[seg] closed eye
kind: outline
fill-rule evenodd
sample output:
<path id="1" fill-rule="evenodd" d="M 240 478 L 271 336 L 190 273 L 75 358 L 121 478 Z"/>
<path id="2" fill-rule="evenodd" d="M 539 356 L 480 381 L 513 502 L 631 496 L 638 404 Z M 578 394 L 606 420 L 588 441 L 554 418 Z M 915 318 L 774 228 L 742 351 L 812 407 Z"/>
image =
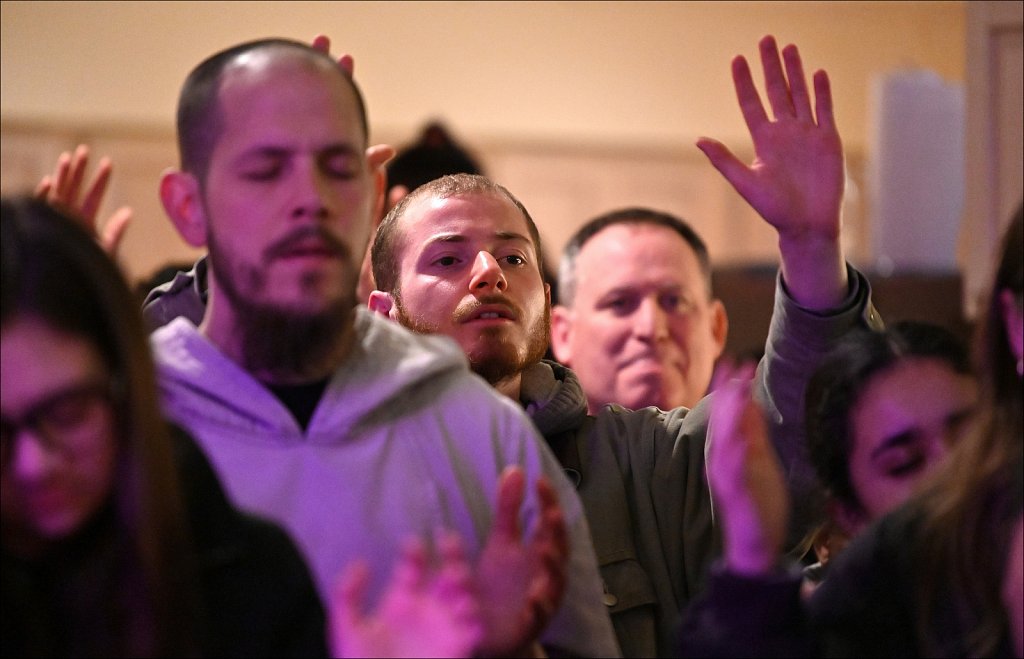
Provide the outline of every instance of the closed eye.
<path id="1" fill-rule="evenodd" d="M 282 170 L 281 166 L 277 164 L 244 170 L 241 176 L 247 180 L 259 182 L 275 180 L 280 175 Z"/>

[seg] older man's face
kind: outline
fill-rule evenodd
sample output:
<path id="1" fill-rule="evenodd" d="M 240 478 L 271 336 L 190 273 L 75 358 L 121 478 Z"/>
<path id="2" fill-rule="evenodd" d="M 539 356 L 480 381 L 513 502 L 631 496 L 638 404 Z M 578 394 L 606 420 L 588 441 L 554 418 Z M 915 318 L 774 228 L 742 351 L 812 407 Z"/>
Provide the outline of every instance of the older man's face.
<path id="1" fill-rule="evenodd" d="M 633 408 L 655 405 L 664 409 L 695 405 L 708 391 L 715 361 L 724 349 L 726 321 L 722 303 L 710 299 L 696 254 L 680 235 L 668 228 L 649 224 L 617 224 L 606 228 L 586 242 L 578 254 L 576 268 L 576 292 L 572 305 L 554 309 L 552 343 L 555 356 L 578 374 L 593 413 L 610 402 Z"/>

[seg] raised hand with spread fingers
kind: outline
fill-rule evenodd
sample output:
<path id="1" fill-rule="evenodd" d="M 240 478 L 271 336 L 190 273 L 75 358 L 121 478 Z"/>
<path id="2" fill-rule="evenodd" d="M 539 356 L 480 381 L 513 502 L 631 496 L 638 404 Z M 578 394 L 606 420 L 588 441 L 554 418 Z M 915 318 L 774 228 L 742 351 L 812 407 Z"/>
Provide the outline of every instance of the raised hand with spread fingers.
<path id="1" fill-rule="evenodd" d="M 755 156 L 750 165 L 745 165 L 722 142 L 702 137 L 696 144 L 742 197 L 778 232 L 783 278 L 793 298 L 805 308 L 827 309 L 841 301 L 847 293 L 847 273 L 840 239 L 841 209 L 845 184 L 845 167 L 842 143 L 835 124 L 829 79 L 826 71 L 820 70 L 813 75 L 814 110 L 797 46 L 789 45 L 783 49 L 781 60 L 774 36 L 765 36 L 759 44 L 767 96 L 774 119 L 770 118 L 755 87 L 749 65 L 744 57 L 738 56 L 732 60 L 732 76 L 740 109 L 751 135 Z"/>
<path id="2" fill-rule="evenodd" d="M 101 230 L 97 223 L 97 215 L 108 187 L 113 166 L 108 158 L 101 159 L 90 183 L 83 188 L 90 155 L 87 145 L 79 145 L 73 153 L 63 152 L 58 159 L 53 173 L 43 177 L 33 193 L 36 197 L 79 219 L 84 227 L 97 239 L 108 254 L 116 255 L 126 230 L 132 219 L 132 209 L 126 206 L 118 209 L 104 222 Z"/>

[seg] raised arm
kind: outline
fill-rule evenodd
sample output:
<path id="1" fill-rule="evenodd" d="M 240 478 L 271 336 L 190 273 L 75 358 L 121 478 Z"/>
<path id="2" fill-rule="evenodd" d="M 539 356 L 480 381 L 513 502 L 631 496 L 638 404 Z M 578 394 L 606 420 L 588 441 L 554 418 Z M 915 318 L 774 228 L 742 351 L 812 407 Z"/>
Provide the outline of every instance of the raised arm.
<path id="1" fill-rule="evenodd" d="M 768 100 L 774 118 L 770 118 L 754 85 L 749 65 L 744 57 L 738 56 L 732 60 L 732 75 L 739 106 L 752 138 L 755 158 L 746 166 L 724 144 L 709 138 L 701 138 L 696 144 L 743 198 L 778 232 L 783 279 L 792 298 L 804 308 L 815 310 L 832 309 L 844 299 L 848 291 L 847 271 L 840 241 L 841 209 L 845 179 L 843 148 L 834 120 L 830 86 L 827 74 L 820 70 L 813 75 L 814 105 L 813 109 L 798 49 L 791 44 L 783 49 L 781 58 L 774 38 L 766 35 L 759 44 Z"/>

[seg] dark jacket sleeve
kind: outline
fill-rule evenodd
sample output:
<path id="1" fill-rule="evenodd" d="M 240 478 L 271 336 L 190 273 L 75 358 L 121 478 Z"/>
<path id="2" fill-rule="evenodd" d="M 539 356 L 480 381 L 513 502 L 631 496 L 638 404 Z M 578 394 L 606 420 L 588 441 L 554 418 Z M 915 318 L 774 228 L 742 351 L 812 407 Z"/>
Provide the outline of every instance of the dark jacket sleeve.
<path id="1" fill-rule="evenodd" d="M 807 657 L 816 655 L 814 644 L 800 600 L 801 578 L 799 571 L 787 571 L 761 577 L 745 577 L 733 574 L 717 564 L 712 570 L 705 590 L 685 609 L 680 630 L 680 657 Z"/>

